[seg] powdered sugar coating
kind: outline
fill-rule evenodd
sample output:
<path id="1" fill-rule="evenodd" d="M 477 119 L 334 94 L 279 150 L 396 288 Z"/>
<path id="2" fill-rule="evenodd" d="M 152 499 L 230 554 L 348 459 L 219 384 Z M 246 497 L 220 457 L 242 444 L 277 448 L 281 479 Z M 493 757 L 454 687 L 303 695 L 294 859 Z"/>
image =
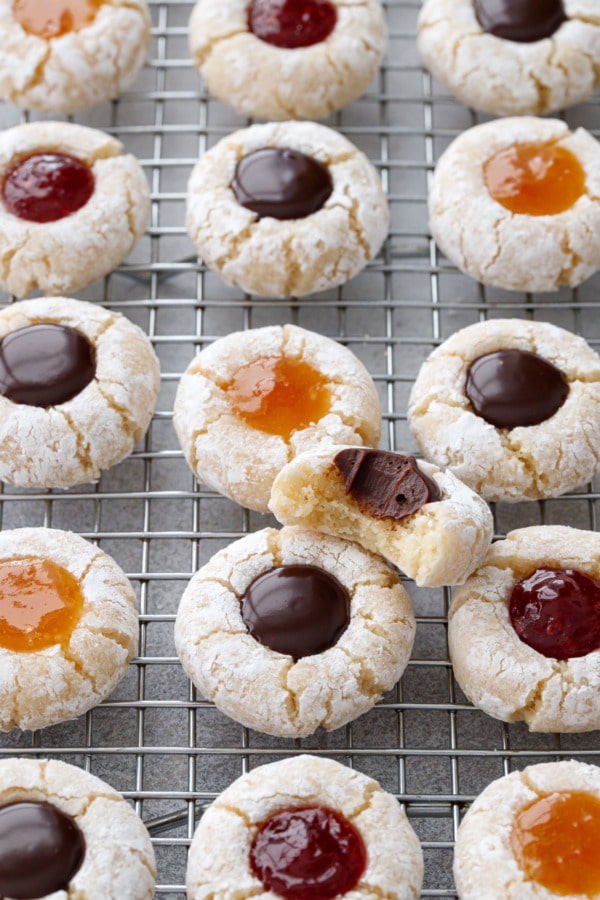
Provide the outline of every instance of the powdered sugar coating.
<path id="1" fill-rule="evenodd" d="M 225 137 L 204 154 L 193 170 L 188 187 L 186 225 L 197 252 L 208 267 L 216 271 L 225 282 L 265 296 L 305 295 L 341 284 L 358 273 L 378 252 L 387 234 L 389 222 L 389 208 L 378 174 L 365 155 L 344 137 L 331 129 L 313 122 L 282 122 L 251 126 Z M 333 182 L 333 191 L 320 210 L 303 218 L 282 220 L 266 217 L 261 218 L 238 202 L 231 188 L 238 160 L 264 147 L 292 149 L 313 157 L 327 168 Z"/>
<path id="2" fill-rule="evenodd" d="M 311 527 L 332 535 L 356 541 L 369 550 L 382 554 L 419 585 L 434 586 L 462 583 L 482 560 L 489 546 L 493 531 L 493 519 L 487 504 L 448 471 L 444 472 L 430 463 L 419 461 L 419 468 L 436 482 L 442 494 L 440 501 L 430 502 L 404 519 L 396 520 L 389 517 L 378 519 L 362 510 L 359 504 L 345 489 L 343 477 L 333 462 L 335 455 L 345 448 L 341 444 L 305 452 L 296 457 L 281 470 L 273 485 L 269 508 L 283 524 Z"/>
<path id="3" fill-rule="evenodd" d="M 248 28 L 248 0 L 199 0 L 193 10 L 189 25 L 189 40 L 194 64 L 206 82 L 210 92 L 245 116 L 267 119 L 320 119 L 350 103 L 364 93 L 381 63 L 387 45 L 387 29 L 385 16 L 379 0 L 330 0 L 337 12 L 337 22 L 331 34 L 323 41 L 310 46 L 292 49 L 280 48 L 258 38 Z"/>
<path id="4" fill-rule="evenodd" d="M 584 732 L 600 728 L 600 649 L 584 656 L 563 660 L 547 658 L 520 640 L 510 622 L 508 603 L 514 584 L 540 567 L 576 569 L 600 580 L 600 534 L 563 526 L 534 526 L 510 532 L 505 540 L 493 544 L 482 566 L 472 574 L 465 584 L 455 590 L 449 615 L 449 649 L 456 679 L 471 702 L 493 717 L 510 722 L 525 721 L 532 731 L 553 732 Z"/>
<path id="5" fill-rule="evenodd" d="M 17 403 L 0 394 L 0 480 L 26 487 L 65 487 L 98 480 L 102 471 L 122 460 L 132 452 L 135 442 L 142 438 L 150 423 L 159 391 L 159 363 L 151 344 L 143 331 L 123 316 L 94 304 L 67 298 L 40 298 L 17 303 L 0 310 L 0 338 L 21 328 L 42 323 L 52 323 L 74 328 L 86 336 L 94 347 L 96 356 L 95 378 L 73 398 L 62 404 L 46 408 Z"/>
<path id="6" fill-rule="evenodd" d="M 123 147 L 117 140 L 98 130 L 65 122 L 33 122 L 5 130 L 0 135 L 0 185 L 9 170 L 17 161 L 38 153 L 55 153 L 73 156 L 90 167 L 95 180 L 94 190 L 88 202 L 72 214 L 52 222 L 39 223 L 22 219 L 8 212 L 0 197 L 0 288 L 21 297 L 38 288 L 50 295 L 70 294 L 105 275 L 117 266 L 134 247 L 146 227 L 150 210 L 150 192 L 144 172 L 134 156 L 122 153 Z"/>
<path id="7" fill-rule="evenodd" d="M 550 37 L 531 42 L 509 41 L 485 32 L 477 20 L 472 0 L 426 0 L 420 12 L 418 23 L 418 46 L 424 63 L 433 75 L 460 101 L 481 111 L 499 115 L 524 115 L 549 113 L 588 100 L 600 83 L 600 14 L 595 0 L 563 0 L 566 19 Z"/>
<path id="8" fill-rule="evenodd" d="M 272 482 L 283 466 L 298 453 L 321 444 L 343 443 L 371 446 L 379 441 L 381 426 L 381 410 L 375 386 L 365 367 L 350 350 L 322 335 L 291 325 L 267 327 L 232 333 L 215 341 L 192 360 L 180 382 L 174 404 L 174 426 L 186 459 L 199 480 L 244 506 L 267 513 Z M 293 433 L 289 440 L 251 427 L 233 411 L 225 389 L 239 368 L 260 359 L 281 356 L 304 361 L 325 378 L 331 395 L 330 412 L 318 421 Z"/>
<path id="9" fill-rule="evenodd" d="M 112 558 L 97 547 L 73 533 L 48 528 L 22 528 L 0 532 L 0 561 L 26 557 L 46 558 L 63 567 L 78 581 L 84 598 L 82 615 L 65 645 L 55 645 L 33 652 L 19 652 L 0 647 L 0 729 L 6 731 L 16 727 L 33 730 L 77 717 L 98 704 L 110 694 L 124 675 L 136 649 L 138 622 L 133 588 L 123 572 Z"/>
<path id="10" fill-rule="evenodd" d="M 418 839 L 396 799 L 371 778 L 330 759 L 305 754 L 258 767 L 234 781 L 211 805 L 202 816 L 191 843 L 186 880 L 189 900 L 205 900 L 209 897 L 274 897 L 251 872 L 249 854 L 253 839 L 261 823 L 273 814 L 284 809 L 314 805 L 332 808 L 349 820 L 358 830 L 366 846 L 367 866 L 357 886 L 343 895 L 346 900 L 361 900 L 384 896 L 390 900 L 418 900 L 423 876 L 423 856 Z"/>
<path id="11" fill-rule="evenodd" d="M 454 474 L 488 500 L 518 501 L 559 495 L 587 483 L 598 469 L 600 458 L 600 358 L 584 339 L 549 323 L 514 319 L 494 319 L 469 326 L 457 332 L 435 349 L 420 369 L 409 399 L 408 418 L 412 433 L 423 454 L 438 465 L 449 467 Z M 537 425 L 507 429 L 497 428 L 475 413 L 464 390 L 470 364 L 479 356 L 505 349 L 518 349 L 535 353 L 558 368 L 567 380 L 569 392 L 563 405 L 548 419 Z"/>
<path id="12" fill-rule="evenodd" d="M 2 38 L 0 49 L 0 97 L 24 108 L 62 114 L 76 112 L 117 96 L 132 83 L 145 61 L 150 39 L 150 17 L 146 0 L 104 0 L 92 22 L 78 31 L 69 32 L 59 37 L 47 39 L 26 32 L 13 15 L 13 0 L 0 0 L 0 31 Z"/>
<path id="13" fill-rule="evenodd" d="M 307 736 L 321 726 L 328 730 L 338 728 L 370 709 L 398 681 L 408 662 L 416 630 L 410 599 L 395 572 L 382 558 L 353 543 L 309 529 L 287 526 L 279 531 L 267 528 L 241 539 L 216 554 L 190 581 L 181 600 L 175 624 L 175 645 L 185 671 L 206 698 L 214 702 L 217 708 L 243 725 L 268 734 L 291 737 Z M 287 564 L 315 565 L 337 578 L 351 595 L 350 623 L 335 645 L 323 652 L 294 661 L 291 656 L 274 651 L 258 642 L 248 631 L 241 616 L 241 598 L 252 581 L 265 571 Z"/>
<path id="14" fill-rule="evenodd" d="M 429 196 L 429 223 L 431 232 L 443 253 L 463 271 L 482 282 L 511 290 L 538 292 L 554 291 L 562 285 L 577 286 L 600 268 L 600 144 L 584 128 L 571 132 L 563 121 L 524 116 L 484 123 L 467 130 L 457 137 L 440 158 L 435 169 Z M 569 210 L 553 215 L 514 214 L 492 198 L 485 183 L 484 164 L 499 151 L 517 144 L 529 142 L 553 143 L 572 152 L 585 172 L 585 191 Z"/>

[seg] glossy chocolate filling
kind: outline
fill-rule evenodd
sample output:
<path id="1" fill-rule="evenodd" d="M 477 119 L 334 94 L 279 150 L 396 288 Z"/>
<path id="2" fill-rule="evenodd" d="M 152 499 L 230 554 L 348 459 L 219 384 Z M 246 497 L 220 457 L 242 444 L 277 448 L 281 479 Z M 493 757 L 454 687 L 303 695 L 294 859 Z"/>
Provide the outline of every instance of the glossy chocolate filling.
<path id="1" fill-rule="evenodd" d="M 247 155 L 238 162 L 231 187 L 239 203 L 257 214 L 259 218 L 270 217 L 282 220 L 303 218 L 321 209 L 333 190 L 331 175 L 326 167 L 312 157 L 288 148 L 263 148 Z"/>
<path id="2" fill-rule="evenodd" d="M 524 43 L 531 43 L 553 35 L 563 22 L 567 20 L 562 0 L 473 0 L 474 9 L 477 20 L 484 31 L 502 39 Z"/>

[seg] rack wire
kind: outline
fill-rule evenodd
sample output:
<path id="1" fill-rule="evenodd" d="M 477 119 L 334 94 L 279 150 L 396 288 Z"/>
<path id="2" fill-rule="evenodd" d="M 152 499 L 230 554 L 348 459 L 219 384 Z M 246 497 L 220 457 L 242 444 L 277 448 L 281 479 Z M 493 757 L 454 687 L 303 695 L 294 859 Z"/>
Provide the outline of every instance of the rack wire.
<path id="1" fill-rule="evenodd" d="M 599 735 L 531 735 L 523 725 L 502 725 L 471 707 L 454 682 L 445 639 L 449 591 L 408 586 L 417 613 L 418 629 L 413 656 L 402 681 L 373 710 L 346 727 L 299 741 L 275 739 L 247 730 L 221 715 L 190 686 L 175 655 L 172 632 L 178 601 L 189 578 L 213 553 L 241 536 L 275 521 L 241 508 L 196 483 L 179 450 L 171 422 L 176 383 L 195 352 L 222 334 L 259 325 L 292 322 L 325 334 L 350 347 L 366 364 L 378 387 L 384 413 L 383 446 L 403 452 L 416 451 L 406 424 L 407 395 L 420 365 L 433 347 L 460 327 L 488 317 L 510 316 L 549 321 L 585 335 L 594 347 L 600 342 L 599 275 L 577 290 L 532 296 L 484 288 L 440 258 L 426 227 L 427 186 L 436 158 L 459 132 L 483 119 L 446 96 L 421 68 L 414 41 L 420 0 L 386 0 L 391 38 L 386 62 L 366 95 L 328 121 L 364 150 L 380 171 L 392 208 L 391 234 L 378 258 L 346 286 L 301 300 L 264 300 L 227 287 L 198 264 L 183 224 L 186 184 L 193 164 L 205 149 L 246 121 L 208 95 L 188 56 L 187 27 L 192 1 L 149 0 L 154 27 L 150 59 L 132 91 L 74 119 L 115 134 L 143 163 L 152 189 L 152 220 L 145 236 L 123 267 L 78 295 L 124 313 L 148 333 L 162 363 L 161 394 L 151 428 L 131 458 L 105 473 L 98 484 L 64 491 L 20 490 L 4 486 L 0 495 L 0 526 L 41 525 L 75 530 L 114 556 L 137 588 L 140 613 L 140 650 L 121 685 L 106 702 L 80 719 L 31 734 L 15 732 L 0 737 L 0 755 L 52 756 L 78 765 L 108 781 L 132 802 L 150 829 L 158 860 L 157 897 L 183 899 L 187 849 L 201 810 L 236 777 L 257 765 L 306 751 L 331 757 L 375 777 L 402 802 L 423 844 L 425 859 L 424 897 L 456 898 L 451 871 L 453 841 L 463 810 L 492 779 L 533 762 L 568 757 L 600 762 Z M 593 486 L 551 501 L 495 507 L 496 536 L 524 524 L 560 523 L 596 529 L 598 490 Z M 600 135 L 600 107 L 593 101 L 569 111 L 567 121 Z M 0 124 L 5 127 L 35 118 L 7 105 L 0 107 Z"/>

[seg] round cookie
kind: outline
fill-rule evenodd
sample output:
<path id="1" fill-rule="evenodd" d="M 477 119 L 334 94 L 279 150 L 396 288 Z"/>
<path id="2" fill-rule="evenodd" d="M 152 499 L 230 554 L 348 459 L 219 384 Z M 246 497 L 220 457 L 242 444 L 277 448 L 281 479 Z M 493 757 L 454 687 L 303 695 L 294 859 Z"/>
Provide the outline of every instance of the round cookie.
<path id="1" fill-rule="evenodd" d="M 3 896 L 24 897 L 74 897 L 90 900 L 149 900 L 153 897 L 156 866 L 153 848 L 144 824 L 124 798 L 104 781 L 72 765 L 60 761 L 26 758 L 5 758 L 0 761 L 0 858 L 1 862 L 0 889 Z"/>
<path id="2" fill-rule="evenodd" d="M 143 331 L 123 316 L 94 304 L 67 298 L 40 298 L 16 303 L 0 310 L 0 480 L 23 487 L 65 487 L 98 480 L 101 472 L 128 456 L 149 427 L 159 390 L 159 363 L 151 345 Z"/>
<path id="3" fill-rule="evenodd" d="M 390 212 L 379 176 L 365 155 L 339 133 L 313 122 L 282 122 L 250 126 L 224 138 L 202 156 L 194 168 L 188 186 L 186 226 L 200 259 L 227 283 L 240 286 L 243 290 L 271 297 L 290 295 L 300 296 L 340 285 L 361 271 L 378 252 L 387 234 Z"/>
<path id="4" fill-rule="evenodd" d="M 121 263 L 135 245 L 146 227 L 150 209 L 149 187 L 144 172 L 134 156 L 122 153 L 123 147 L 117 140 L 98 130 L 65 122 L 33 122 L 5 130 L 0 137 L 0 288 L 21 297 L 37 288 L 48 294 L 69 294 L 104 276 Z M 73 202 L 74 210 L 65 214 L 63 204 Z M 73 201 L 75 184 L 78 188 L 77 202 Z M 30 194 L 32 179 L 36 182 L 34 192 Z"/>
<path id="5" fill-rule="evenodd" d="M 33 730 L 77 717 L 97 705 L 110 694 L 124 675 L 136 649 L 138 624 L 133 587 L 115 561 L 97 547 L 73 533 L 48 528 L 23 528 L 0 531 L 0 729 L 7 731 L 15 727 Z"/>
<path id="6" fill-rule="evenodd" d="M 384 896 L 390 900 L 415 900 L 419 897 L 423 875 L 423 859 L 419 841 L 399 803 L 374 780 L 331 759 L 309 755 L 300 755 L 258 767 L 234 781 L 206 810 L 194 834 L 189 854 L 186 881 L 189 900 L 210 896 L 275 896 L 253 870 L 254 843 L 265 835 L 264 824 L 275 816 L 288 812 L 292 817 L 299 809 L 314 808 L 333 811 L 356 830 L 366 853 L 366 864 L 354 887 L 338 895 L 356 900 Z M 333 897 L 328 881 L 308 881 L 306 896 Z M 325 867 L 316 859 L 311 878 L 318 879 Z M 310 840 L 310 827 L 299 829 L 298 838 Z M 337 859 L 328 841 L 329 854 L 324 852 L 325 863 Z M 286 872 L 273 861 L 273 871 L 281 876 Z M 290 866 L 297 862 L 291 854 Z"/>
<path id="7" fill-rule="evenodd" d="M 269 119 L 320 119 L 350 103 L 365 92 L 377 71 L 386 49 L 387 31 L 385 16 L 379 0 L 354 0 L 350 3 L 339 0 L 314 0 L 310 2 L 262 0 L 222 0 L 218 5 L 210 0 L 199 0 L 190 17 L 189 38 L 193 61 L 211 93 L 245 116 Z"/>
<path id="8" fill-rule="evenodd" d="M 551 324 L 514 319 L 496 319 L 474 324 L 457 332 L 435 349 L 420 369 L 409 399 L 408 420 L 414 438 L 424 456 L 450 471 L 489 501 L 499 500 L 515 502 L 559 495 L 587 483 L 597 471 L 600 457 L 600 359 L 584 339 Z M 491 364 L 488 383 L 470 388 L 471 378 L 482 358 Z M 514 370 L 506 369 L 512 355 L 516 363 Z"/>
<path id="9" fill-rule="evenodd" d="M 559 897 L 596 897 L 598 889 L 597 843 L 600 801 L 600 768 L 573 759 L 532 765 L 493 781 L 476 799 L 466 814 L 458 831 L 454 860 L 454 874 L 460 900 L 552 900 Z M 527 847 L 522 847 L 521 835 L 528 838 Z M 595 884 L 591 891 L 585 889 Z"/>
<path id="10" fill-rule="evenodd" d="M 600 144 L 582 127 L 571 133 L 563 121 L 523 116 L 488 122 L 469 129 L 458 136 L 441 156 L 434 171 L 429 198 L 429 223 L 431 232 L 443 253 L 460 269 L 483 283 L 511 290 L 538 292 L 555 291 L 562 285 L 577 286 L 600 267 Z M 488 181 L 504 157 L 504 189 L 509 197 L 502 202 L 491 196 Z M 551 198 L 551 206 L 528 207 L 527 202 L 533 184 L 538 198 Z M 566 171 L 553 180 L 557 171 L 546 154 L 561 153 Z M 515 156 L 538 146 L 538 158 L 530 162 L 516 161 Z M 503 204 L 511 202 L 511 193 L 523 196 L 522 211 L 515 212 Z M 515 190 L 515 166 L 526 183 Z M 565 185 L 572 190 L 567 206 L 564 201 Z"/>
<path id="11" fill-rule="evenodd" d="M 181 599 L 175 626 L 175 645 L 185 671 L 204 696 L 231 718 L 257 731 L 285 737 L 304 737 L 321 726 L 328 730 L 338 728 L 370 709 L 398 681 L 408 662 L 416 630 L 410 599 L 394 570 L 380 557 L 355 544 L 308 529 L 288 526 L 278 531 L 269 527 L 237 541 L 217 554 L 193 576 Z"/>
<path id="12" fill-rule="evenodd" d="M 192 360 L 180 382 L 174 404 L 174 427 L 187 461 L 199 480 L 244 506 L 267 513 L 271 488 L 276 475 L 287 462 L 300 452 L 323 444 L 342 443 L 371 446 L 378 444 L 381 427 L 381 412 L 375 385 L 364 366 L 350 350 L 328 338 L 293 325 L 285 325 L 235 332 L 215 341 Z"/>
<path id="13" fill-rule="evenodd" d="M 500 0 L 426 0 L 419 15 L 417 41 L 422 60 L 431 73 L 461 102 L 478 110 L 497 115 L 515 115 L 544 114 L 583 102 L 590 98 L 600 83 L 600 16 L 594 0 L 544 0 L 518 0 L 507 3 Z"/>
<path id="14" fill-rule="evenodd" d="M 150 17 L 146 0 L 25 0 L 0 0 L 0 32 L 3 36 L 0 51 L 0 97 L 23 108 L 62 114 L 73 113 L 115 97 L 132 83 L 145 61 L 150 39 Z"/>
<path id="15" fill-rule="evenodd" d="M 578 585 L 579 576 L 554 576 L 547 578 L 537 570 L 562 570 L 583 573 L 596 581 L 600 576 L 600 534 L 563 526 L 534 526 L 510 532 L 505 540 L 493 544 L 484 562 L 454 594 L 449 614 L 448 641 L 456 680 L 472 703 L 491 716 L 508 722 L 525 721 L 532 731 L 553 732 L 584 732 L 600 728 L 600 649 L 595 649 L 598 634 L 597 611 L 587 609 L 596 597 L 596 588 L 585 578 L 583 588 Z M 543 627 L 547 629 L 541 637 L 537 630 Z"/>
<path id="16" fill-rule="evenodd" d="M 269 507 L 282 524 L 310 527 L 332 535 L 356 541 L 369 550 L 383 555 L 420 586 L 436 586 L 462 583 L 483 559 L 493 535 L 493 518 L 486 503 L 448 471 L 442 471 L 437 466 L 408 457 L 375 450 L 335 445 L 305 452 L 296 457 L 282 469 L 274 481 Z"/>

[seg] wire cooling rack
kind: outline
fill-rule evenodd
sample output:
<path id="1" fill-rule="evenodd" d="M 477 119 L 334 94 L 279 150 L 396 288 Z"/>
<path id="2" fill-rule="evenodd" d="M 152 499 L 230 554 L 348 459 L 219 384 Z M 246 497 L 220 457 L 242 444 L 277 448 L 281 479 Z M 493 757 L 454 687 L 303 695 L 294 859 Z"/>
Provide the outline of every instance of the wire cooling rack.
<path id="1" fill-rule="evenodd" d="M 183 898 L 187 848 L 202 809 L 236 777 L 255 766 L 304 751 L 330 756 L 374 777 L 401 800 L 423 844 L 425 861 L 424 897 L 456 898 L 451 871 L 453 839 L 464 808 L 492 779 L 533 762 L 568 757 L 600 762 L 600 735 L 530 735 L 524 725 L 504 725 L 471 708 L 455 684 L 447 654 L 446 620 L 449 592 L 408 585 L 419 621 L 414 653 L 401 683 L 373 710 L 345 728 L 301 741 L 273 739 L 243 728 L 216 711 L 191 689 L 175 654 L 172 633 L 178 601 L 189 578 L 214 552 L 250 531 L 275 523 L 270 518 L 244 510 L 195 482 L 179 450 L 172 427 L 173 398 L 178 380 L 196 350 L 229 331 L 291 321 L 345 343 L 363 360 L 378 385 L 384 413 L 383 447 L 414 453 L 405 415 L 409 390 L 420 365 L 433 347 L 460 327 L 488 317 L 512 316 L 549 321 L 585 335 L 594 346 L 600 342 L 599 275 L 577 290 L 532 296 L 487 289 L 461 274 L 440 257 L 426 227 L 427 186 L 435 160 L 453 138 L 480 118 L 445 95 L 420 66 L 414 40 L 419 0 L 386 0 L 391 36 L 387 60 L 366 96 L 328 121 L 365 151 L 380 171 L 392 208 L 391 234 L 378 258 L 347 286 L 301 300 L 263 300 L 227 287 L 198 264 L 183 225 L 186 183 L 197 156 L 225 134 L 248 123 L 209 96 L 192 67 L 187 46 L 187 24 L 193 3 L 150 0 L 154 32 L 149 62 L 132 90 L 116 101 L 76 117 L 76 121 L 109 131 L 143 162 L 152 190 L 152 219 L 146 235 L 122 268 L 78 295 L 122 312 L 147 331 L 162 362 L 161 395 L 149 433 L 132 457 L 104 474 L 99 484 L 65 491 L 39 492 L 5 487 L 0 495 L 0 527 L 42 525 L 75 530 L 114 556 L 130 577 L 140 597 L 140 651 L 123 682 L 107 702 L 80 719 L 31 734 L 15 732 L 0 737 L 0 753 L 62 758 L 103 778 L 128 797 L 151 830 L 158 860 L 157 897 Z M 595 529 L 599 495 L 594 487 L 547 502 L 495 507 L 496 535 L 526 524 L 560 523 Z M 600 107 L 594 101 L 568 112 L 567 121 L 600 135 Z M 28 118 L 13 106 L 0 106 L 0 125 L 7 127 Z"/>

